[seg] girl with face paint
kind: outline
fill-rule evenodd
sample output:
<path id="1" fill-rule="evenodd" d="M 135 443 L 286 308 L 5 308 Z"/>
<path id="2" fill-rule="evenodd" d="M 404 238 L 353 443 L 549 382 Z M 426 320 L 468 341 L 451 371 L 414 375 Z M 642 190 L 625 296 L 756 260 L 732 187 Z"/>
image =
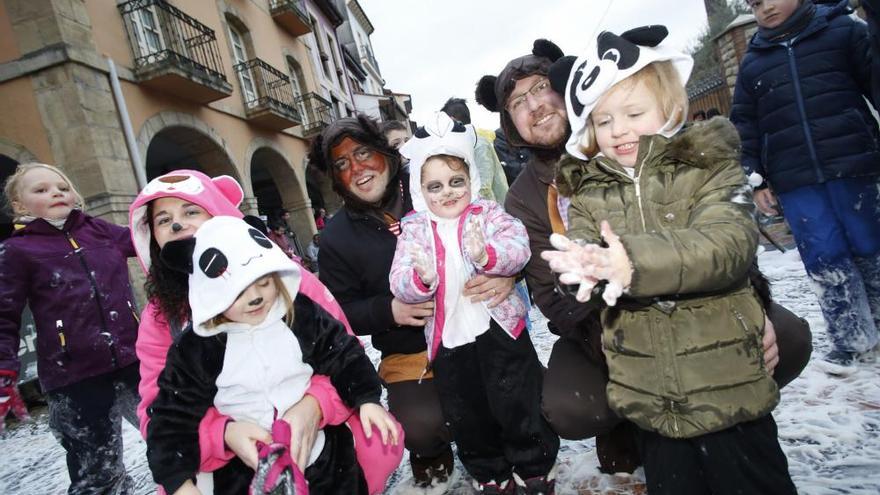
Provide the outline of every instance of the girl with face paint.
<path id="1" fill-rule="evenodd" d="M 530 256 L 528 236 L 521 222 L 506 213 L 496 202 L 478 199 L 480 176 L 474 172 L 474 129 L 455 122 L 442 111 L 427 126 L 420 128 L 400 152 L 410 160 L 410 188 L 415 212 L 403 219 L 390 276 L 391 293 L 407 304 L 434 301 L 434 310 L 425 327 L 429 361 L 426 369 L 433 369 L 442 408 L 458 447 L 459 457 L 481 493 L 495 493 L 519 487 L 518 493 L 552 493 L 555 461 L 560 441 L 543 417 L 540 407 L 542 368 L 524 326 L 529 306 L 516 292 L 491 309 L 483 302 L 474 302 L 463 294 L 465 282 L 477 274 L 514 275 L 524 268 Z"/>

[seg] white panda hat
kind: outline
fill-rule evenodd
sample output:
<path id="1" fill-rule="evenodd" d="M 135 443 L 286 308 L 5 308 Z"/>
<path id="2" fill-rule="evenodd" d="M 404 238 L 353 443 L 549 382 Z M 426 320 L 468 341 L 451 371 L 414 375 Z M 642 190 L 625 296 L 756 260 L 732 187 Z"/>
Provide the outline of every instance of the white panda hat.
<path id="1" fill-rule="evenodd" d="M 601 32 L 582 55 L 562 57 L 552 65 L 549 77 L 554 90 L 563 95 L 572 132 L 566 146 L 567 153 L 584 160 L 588 159 L 580 149 L 581 142 L 589 124 L 588 117 L 601 97 L 616 84 L 626 79 L 653 62 L 671 61 L 684 85 L 687 81 L 693 67 L 693 58 L 661 43 L 669 34 L 665 26 L 653 25 L 630 30 L 620 35 L 605 31 Z M 679 128 L 661 129 L 665 135 L 673 135 Z"/>
<path id="2" fill-rule="evenodd" d="M 168 242 L 161 252 L 161 257 L 170 266 L 177 270 L 189 273 L 189 297 L 194 332 L 202 336 L 210 336 L 222 332 L 219 328 L 205 325 L 211 319 L 227 310 L 244 290 L 261 277 L 274 272 L 278 272 L 285 287 L 292 298 L 296 297 L 301 279 L 300 267 L 264 234 L 241 219 L 229 216 L 216 216 L 203 223 L 192 238 Z"/>
<path id="3" fill-rule="evenodd" d="M 474 150 L 477 140 L 477 135 L 472 125 L 464 125 L 454 120 L 443 112 L 437 112 L 430 117 L 425 125 L 418 128 L 411 139 L 401 147 L 400 154 L 409 159 L 410 181 L 410 194 L 414 211 L 427 211 L 427 204 L 421 192 L 421 169 L 427 159 L 433 156 L 442 154 L 456 157 L 462 159 L 468 166 L 471 188 L 471 201 L 478 198 L 481 185 L 479 173 L 476 167 Z"/>

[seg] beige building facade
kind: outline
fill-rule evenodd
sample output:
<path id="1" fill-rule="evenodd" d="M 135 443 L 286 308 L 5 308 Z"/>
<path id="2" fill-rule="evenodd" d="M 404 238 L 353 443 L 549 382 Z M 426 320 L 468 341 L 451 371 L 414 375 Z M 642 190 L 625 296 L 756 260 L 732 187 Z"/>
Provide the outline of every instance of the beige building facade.
<path id="1" fill-rule="evenodd" d="M 38 161 L 54 164 L 66 171 L 86 199 L 88 213 L 121 224 L 127 223 L 127 208 L 145 181 L 177 168 L 194 168 L 211 175 L 229 174 L 240 182 L 246 194 L 241 208 L 245 213 L 270 215 L 282 207 L 291 212 L 290 224 L 304 248 L 315 231 L 309 188 L 323 196 L 332 212 L 339 201 L 324 183 L 307 184 L 306 158 L 309 139 L 336 118 L 351 114 L 354 107 L 333 31 L 343 20 L 331 0 L 4 0 L 0 5 L 0 153 L 0 179 L 5 179 L 19 162 Z M 3 236 L 9 233 L 9 217 L 2 217 Z"/>

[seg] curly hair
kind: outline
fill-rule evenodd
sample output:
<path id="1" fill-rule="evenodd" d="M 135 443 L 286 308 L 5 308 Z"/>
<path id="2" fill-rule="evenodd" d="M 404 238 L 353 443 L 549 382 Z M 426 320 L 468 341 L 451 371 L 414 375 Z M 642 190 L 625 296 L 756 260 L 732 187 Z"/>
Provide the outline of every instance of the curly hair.
<path id="1" fill-rule="evenodd" d="M 144 220 L 147 224 L 150 231 L 150 256 L 151 262 L 145 288 L 148 300 L 156 305 L 158 312 L 167 320 L 173 320 L 179 322 L 189 321 L 191 315 L 188 297 L 188 275 L 170 268 L 160 257 L 160 248 L 155 239 L 152 223 L 152 203 L 148 203 Z"/>
<path id="2" fill-rule="evenodd" d="M 374 209 L 379 205 L 365 203 L 349 191 L 339 180 L 332 165 L 331 153 L 333 148 L 347 137 L 379 153 L 384 156 L 389 170 L 389 182 L 385 192 L 378 204 L 383 204 L 397 193 L 397 180 L 402 170 L 402 158 L 398 151 L 389 145 L 377 122 L 372 118 L 361 113 L 356 116 L 338 119 L 325 128 L 312 142 L 308 156 L 310 164 L 327 175 L 332 182 L 333 190 L 342 197 L 347 207 L 355 211 L 366 211 Z"/>

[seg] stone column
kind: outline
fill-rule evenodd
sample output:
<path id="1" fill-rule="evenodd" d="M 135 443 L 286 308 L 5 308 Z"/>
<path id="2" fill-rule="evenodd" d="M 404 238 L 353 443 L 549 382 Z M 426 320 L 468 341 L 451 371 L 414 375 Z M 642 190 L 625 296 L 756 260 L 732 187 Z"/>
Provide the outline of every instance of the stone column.
<path id="1" fill-rule="evenodd" d="M 50 54 L 62 62 L 29 72 L 43 125 L 51 146 L 55 163 L 67 173 L 86 200 L 90 213 L 120 224 L 126 224 L 128 205 L 138 191 L 103 59 L 98 55 L 93 39 L 91 22 L 84 2 L 64 0 L 6 0 L 6 9 L 22 54 L 20 60 L 27 61 Z"/>

